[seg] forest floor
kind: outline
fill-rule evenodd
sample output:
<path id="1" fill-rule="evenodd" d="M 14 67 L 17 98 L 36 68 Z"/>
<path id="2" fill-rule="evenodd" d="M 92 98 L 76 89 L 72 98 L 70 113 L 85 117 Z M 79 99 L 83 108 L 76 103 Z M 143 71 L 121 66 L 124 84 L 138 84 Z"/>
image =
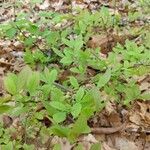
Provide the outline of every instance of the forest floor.
<path id="1" fill-rule="evenodd" d="M 36 1 L 25 0 L 21 2 L 5 0 L 0 2 L 0 90 L 0 112 L 1 116 L 0 143 L 2 150 L 9 149 L 35 149 L 39 150 L 58 149 L 66 150 L 77 149 L 90 150 L 94 149 L 111 150 L 150 150 L 150 95 L 150 57 L 150 28 L 150 10 L 149 12 L 150 1 L 144 1 L 114 0 L 110 1 L 104 0 L 74 0 L 70 2 L 69 0 L 47 0 L 40 2 Z M 52 136 L 44 135 L 48 128 L 51 127 L 51 117 L 39 116 L 45 114 L 45 109 L 39 100 L 31 105 L 37 116 L 33 118 L 36 125 L 32 126 L 35 130 L 32 137 L 27 137 L 30 133 L 25 133 L 28 128 L 25 128 L 21 117 L 27 115 L 17 115 L 11 116 L 11 113 L 5 111 L 3 100 L 13 94 L 10 89 L 4 86 L 4 80 L 8 73 L 18 73 L 28 64 L 34 70 L 39 71 L 43 70 L 44 66 L 48 68 L 57 68 L 59 73 L 57 80 L 58 85 L 68 89 L 71 88 L 75 91 L 79 87 L 83 86 L 89 90 L 95 84 L 100 87 L 101 97 L 105 102 L 105 106 L 98 113 L 97 109 L 91 117 L 86 120 L 91 129 L 91 133 L 81 134 L 72 142 L 67 136 L 62 137 L 53 131 Z M 36 35 L 36 31 L 37 23 L 40 27 L 40 31 L 51 28 L 53 29 L 53 33 L 57 31 L 61 32 L 61 36 L 65 36 L 65 30 L 70 28 L 76 31 L 68 31 L 70 39 L 76 39 L 76 35 L 80 32 L 84 38 L 81 48 L 80 41 L 76 45 L 84 50 L 89 48 L 93 49 L 100 48 L 99 52 L 94 54 L 92 52 L 88 58 L 89 51 L 81 56 L 89 59 L 94 65 L 88 66 L 81 62 L 87 67 L 85 72 L 86 76 L 84 79 L 77 74 L 83 74 L 81 69 L 79 73 L 74 69 L 73 74 L 70 70 L 81 64 L 70 62 L 70 57 L 61 55 L 56 48 L 63 50 L 65 45 L 73 47 L 68 41 L 62 40 L 65 43 L 63 46 L 59 39 L 55 41 L 56 34 L 51 34 L 49 38 L 55 38 L 49 42 L 50 47 L 45 45 L 44 35 Z M 137 66 L 142 67 L 140 75 L 132 75 L 127 79 L 125 71 L 123 78 L 119 78 L 122 74 L 116 69 L 115 73 L 117 72 L 119 77 L 115 78 L 117 74 L 110 76 L 101 88 L 101 83 L 97 83 L 97 75 L 100 73 L 106 75 L 105 69 L 100 70 L 89 57 L 95 59 L 98 58 L 109 64 L 110 52 L 115 51 L 118 43 L 130 51 L 127 56 L 126 52 L 117 53 L 118 57 L 112 54 L 115 63 L 112 66 L 112 71 L 114 66 L 118 67 L 116 60 L 125 56 L 125 60 L 119 61 L 122 66 L 122 61 L 128 65 L 137 59 L 130 67 Z M 104 8 L 103 17 L 107 16 L 103 21 L 105 25 L 99 25 L 93 29 L 91 25 L 86 31 L 82 32 L 86 27 L 82 24 L 82 20 L 88 24 L 87 18 L 91 15 L 87 12 L 94 13 L 105 7 L 111 15 L 109 16 Z M 68 113 L 65 121 L 61 122 L 61 118 L 53 119 L 57 122 L 66 127 L 75 122 L 75 119 Z M 25 16 L 25 14 L 29 15 L 29 21 L 32 23 L 31 28 L 20 27 L 24 23 L 17 22 L 17 18 Z M 108 18 L 117 15 L 119 19 L 119 25 L 112 25 Z M 135 96 L 136 90 L 135 86 L 136 84 L 141 94 L 147 94 L 145 99 L 140 98 Z M 51 20 L 46 13 L 44 19 L 44 12 L 52 12 L 54 17 L 53 21 L 58 23 L 51 24 Z M 114 84 L 118 95 L 112 95 L 115 93 L 109 93 L 109 86 Z M 79 13 L 75 8 L 88 11 L 83 15 L 74 18 Z M 53 56 L 50 48 L 53 47 L 55 52 L 61 59 L 56 56 L 50 60 L 46 58 Z M 67 79 L 71 76 L 76 77 L 80 85 L 73 79 L 70 86 Z M 13 25 L 12 21 L 16 23 L 18 27 L 17 32 L 8 26 Z M 30 35 L 34 34 L 38 37 L 35 42 Z M 65 15 L 66 19 L 61 20 L 58 14 Z M 8 104 L 17 107 L 16 102 L 12 101 Z M 79 116 L 78 112 L 71 112 L 72 115 Z M 136 49 L 137 55 L 133 53 L 131 48 Z M 114 81 L 120 84 L 117 89 Z M 81 121 L 78 125 L 84 128 Z M 39 16 L 39 12 L 43 12 L 43 16 Z M 64 92 L 66 96 L 72 92 Z M 41 133 L 37 126 L 43 129 Z M 76 40 L 72 41 L 75 46 Z M 133 84 L 128 82 L 134 80 Z M 144 72 L 142 69 L 147 66 Z M 124 89 L 124 85 L 129 87 Z M 91 28 L 95 31 L 90 32 Z M 92 84 L 93 77 L 95 81 Z M 38 49 L 38 53 L 34 53 Z M 78 25 L 73 22 L 78 22 Z M 27 105 L 22 102 L 22 105 Z M 78 26 L 82 25 L 79 29 Z M 136 43 L 130 43 L 129 41 Z M 81 24 L 79 23 L 81 19 Z M 28 125 L 30 130 L 30 125 Z"/>

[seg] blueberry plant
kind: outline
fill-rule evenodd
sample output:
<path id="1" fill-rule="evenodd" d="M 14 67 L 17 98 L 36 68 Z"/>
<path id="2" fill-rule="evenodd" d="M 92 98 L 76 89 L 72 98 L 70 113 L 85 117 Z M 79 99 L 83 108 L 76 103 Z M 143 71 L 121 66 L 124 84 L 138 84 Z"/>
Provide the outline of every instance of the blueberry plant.
<path id="1" fill-rule="evenodd" d="M 2 123 L 0 123 L 0 143 L 3 149 L 34 149 L 34 145 L 27 142 L 38 137 L 42 144 L 51 136 L 56 135 L 61 137 L 65 137 L 71 142 L 75 142 L 80 135 L 92 132 L 87 122 L 89 119 L 102 110 L 111 98 L 116 102 L 128 107 L 136 100 L 150 100 L 150 94 L 141 92 L 137 80 L 133 77 L 147 75 L 150 73 L 150 58 L 149 47 L 150 36 L 147 29 L 140 29 L 135 30 L 130 29 L 130 34 L 136 35 L 140 33 L 143 38 L 142 44 L 138 44 L 133 40 L 126 40 L 124 44 L 117 43 L 108 54 L 106 58 L 101 57 L 100 52 L 100 47 L 96 48 L 91 48 L 87 46 L 87 42 L 93 35 L 97 34 L 94 28 L 98 28 L 105 32 L 110 28 L 114 28 L 119 32 L 123 31 L 121 16 L 120 14 L 111 15 L 107 7 L 103 7 L 98 11 L 92 13 L 87 10 L 78 10 L 74 16 L 72 13 L 62 14 L 54 12 L 40 11 L 38 13 L 39 18 L 34 23 L 28 19 L 30 14 L 21 13 L 17 14 L 15 21 L 0 25 L 1 32 L 0 36 L 10 40 L 14 37 L 22 43 L 25 47 L 24 58 L 26 65 L 18 74 L 8 73 L 4 81 L 5 88 L 8 94 L 0 99 L 0 114 L 6 113 L 13 118 L 19 117 L 20 121 L 20 126 L 23 127 L 22 133 L 13 137 L 12 134 L 19 131 L 14 127 L 4 128 Z M 140 17 L 138 13 L 134 13 L 134 17 L 131 13 L 128 18 L 131 22 Z M 66 75 L 65 80 L 61 80 L 60 75 L 65 71 L 70 73 Z M 89 68 L 95 71 L 95 75 L 89 75 Z M 106 93 L 107 99 L 102 96 L 102 93 Z M 59 149 L 58 144 L 53 149 Z M 97 144 L 92 146 L 99 149 Z M 39 66 L 37 70 L 37 64 Z M 67 23 L 63 25 L 66 21 Z"/>

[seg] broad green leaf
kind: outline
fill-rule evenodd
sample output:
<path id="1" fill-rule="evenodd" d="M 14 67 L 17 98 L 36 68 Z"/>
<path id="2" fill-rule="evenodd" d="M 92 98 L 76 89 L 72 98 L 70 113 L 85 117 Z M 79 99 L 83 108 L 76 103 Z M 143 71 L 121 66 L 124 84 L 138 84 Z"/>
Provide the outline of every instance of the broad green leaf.
<path id="1" fill-rule="evenodd" d="M 64 38 L 62 38 L 62 42 L 68 46 L 68 47 L 73 48 L 74 48 L 74 40 L 68 40 Z"/>
<path id="2" fill-rule="evenodd" d="M 12 96 L 11 95 L 7 95 L 3 97 L 0 97 L 0 105 L 1 105 L 11 100 L 12 98 Z"/>
<path id="3" fill-rule="evenodd" d="M 44 72 L 45 78 L 46 81 L 44 81 L 51 85 L 52 83 L 53 85 L 53 83 L 57 78 L 57 70 L 53 69 L 51 72 L 47 69 L 49 68 L 45 68 Z"/>
<path id="4" fill-rule="evenodd" d="M 127 105 L 131 102 L 137 99 L 137 97 L 138 99 L 141 93 L 140 89 L 139 88 L 136 84 L 131 85 L 130 87 L 128 87 L 124 90 L 125 94 L 125 97 L 124 104 Z"/>
<path id="5" fill-rule="evenodd" d="M 70 70 L 71 71 L 75 73 L 81 73 L 79 69 L 77 67 L 74 67 L 70 68 Z"/>
<path id="6" fill-rule="evenodd" d="M 49 32 L 46 38 L 46 40 L 49 45 L 53 45 L 57 43 L 57 41 L 59 38 L 60 37 L 59 32 L 55 31 L 56 32 Z"/>
<path id="7" fill-rule="evenodd" d="M 32 45 L 36 40 L 36 39 L 32 37 L 28 37 L 27 40 L 26 38 L 24 42 L 25 46 L 30 46 L 28 47 L 32 46 Z"/>
<path id="8" fill-rule="evenodd" d="M 67 137 L 70 130 L 68 127 L 64 127 L 59 125 L 54 125 L 56 126 L 52 126 L 50 129 L 52 133 L 52 134 L 57 135 L 61 137 Z"/>
<path id="9" fill-rule="evenodd" d="M 44 116 L 45 115 L 41 112 L 36 112 L 34 115 L 36 119 L 42 120 Z"/>
<path id="10" fill-rule="evenodd" d="M 75 103 L 71 109 L 71 113 L 73 117 L 74 118 L 78 117 L 79 113 L 80 114 L 82 106 L 80 103 L 76 103 L 76 105 Z"/>
<path id="11" fill-rule="evenodd" d="M 84 150 L 84 148 L 82 144 L 78 144 L 74 149 L 75 150 Z"/>
<path id="12" fill-rule="evenodd" d="M 97 84 L 98 89 L 99 88 L 101 88 L 106 85 L 109 81 L 111 77 L 111 70 L 110 69 L 106 70 L 106 71 L 102 76 L 101 75 Z"/>
<path id="13" fill-rule="evenodd" d="M 139 98 L 139 99 L 146 100 L 150 100 L 150 93 L 144 93 L 140 95 Z"/>
<path id="14" fill-rule="evenodd" d="M 105 104 L 101 98 L 101 95 L 99 89 L 96 87 L 95 87 L 91 89 L 91 94 L 95 103 L 96 112 L 97 111 L 98 111 L 102 110 L 105 105 Z"/>
<path id="15" fill-rule="evenodd" d="M 11 113 L 12 116 L 16 116 L 15 117 L 28 112 L 33 108 L 31 108 L 28 106 L 23 106 L 23 104 L 22 104 L 18 106 L 17 105 L 14 109 L 13 107 L 13 111 Z"/>
<path id="16" fill-rule="evenodd" d="M 51 106 L 49 102 L 45 101 L 42 101 L 43 104 L 47 111 L 49 115 L 49 116 L 53 116 L 54 114 L 58 112 L 56 109 Z"/>
<path id="17" fill-rule="evenodd" d="M 24 150 L 35 150 L 35 146 L 33 145 L 24 144 L 23 147 Z"/>
<path id="18" fill-rule="evenodd" d="M 50 77 L 48 83 L 51 84 L 56 80 L 57 76 L 57 69 L 56 71 L 55 69 L 50 72 Z"/>
<path id="19" fill-rule="evenodd" d="M 14 147 L 12 142 L 8 142 L 10 143 L 7 143 L 7 145 L 1 145 L 1 150 L 14 150 Z"/>
<path id="20" fill-rule="evenodd" d="M 53 108 L 63 111 L 67 111 L 68 109 L 63 103 L 56 101 L 51 101 L 50 104 Z"/>
<path id="21" fill-rule="evenodd" d="M 0 105 L 0 114 L 6 113 L 7 112 L 11 110 L 12 109 L 14 108 L 8 105 Z"/>
<path id="22" fill-rule="evenodd" d="M 34 65 L 35 63 L 35 61 L 33 55 L 30 50 L 26 50 L 25 54 L 24 52 L 24 57 L 23 57 L 25 62 L 28 64 Z"/>
<path id="23" fill-rule="evenodd" d="M 83 97 L 85 92 L 84 88 L 80 87 L 75 96 L 75 100 L 78 102 L 82 100 Z"/>
<path id="24" fill-rule="evenodd" d="M 74 48 L 76 51 L 81 49 L 83 45 L 83 42 L 82 35 L 80 35 L 76 38 L 78 39 L 75 39 L 74 46 Z"/>
<path id="25" fill-rule="evenodd" d="M 53 119 L 56 123 L 60 123 L 64 121 L 66 118 L 66 113 L 64 112 L 59 112 L 53 115 Z"/>
<path id="26" fill-rule="evenodd" d="M 61 147 L 61 145 L 59 144 L 55 144 L 53 148 L 53 150 L 62 150 Z"/>
<path id="27" fill-rule="evenodd" d="M 65 65 L 70 65 L 73 61 L 74 60 L 70 57 L 65 56 L 65 57 L 62 58 L 60 62 L 64 64 Z"/>
<path id="28" fill-rule="evenodd" d="M 91 150 L 101 150 L 101 144 L 99 143 L 95 143 L 94 145 L 93 143 L 90 149 Z"/>
<path id="29" fill-rule="evenodd" d="M 9 93 L 13 95 L 17 94 L 17 84 L 16 86 L 17 80 L 17 76 L 14 74 L 11 73 L 7 75 L 8 76 L 4 78 L 4 85 L 6 89 Z"/>
<path id="30" fill-rule="evenodd" d="M 38 72 L 33 72 L 28 79 L 27 84 L 27 90 L 31 93 L 29 94 L 33 94 L 38 88 L 40 80 L 40 77 Z"/>
<path id="31" fill-rule="evenodd" d="M 6 36 L 10 37 L 8 38 L 13 38 L 17 32 L 17 29 L 12 27 L 6 31 Z"/>
<path id="32" fill-rule="evenodd" d="M 51 100 L 54 101 L 63 101 L 65 99 L 64 94 L 61 90 L 57 88 L 53 88 L 51 92 Z"/>
<path id="33" fill-rule="evenodd" d="M 39 32 L 38 26 L 37 26 L 33 24 L 29 24 L 28 31 L 31 33 L 36 35 L 40 33 Z"/>
<path id="34" fill-rule="evenodd" d="M 27 81 L 29 77 L 32 73 L 32 71 L 30 67 L 29 66 L 25 66 L 18 75 L 17 86 L 17 87 L 19 91 L 23 88 L 25 88 Z"/>
<path id="35" fill-rule="evenodd" d="M 56 54 L 60 57 L 64 57 L 64 56 L 61 50 L 55 49 L 57 48 L 52 48 L 55 54 Z"/>
<path id="36" fill-rule="evenodd" d="M 72 142 L 73 141 L 82 133 L 89 133 L 90 131 L 90 129 L 87 124 L 87 117 L 86 116 L 81 114 L 73 126 L 69 134 L 69 138 Z"/>
<path id="37" fill-rule="evenodd" d="M 79 88 L 79 85 L 77 79 L 75 77 L 71 76 L 70 78 L 70 82 L 73 87 L 77 89 Z"/>

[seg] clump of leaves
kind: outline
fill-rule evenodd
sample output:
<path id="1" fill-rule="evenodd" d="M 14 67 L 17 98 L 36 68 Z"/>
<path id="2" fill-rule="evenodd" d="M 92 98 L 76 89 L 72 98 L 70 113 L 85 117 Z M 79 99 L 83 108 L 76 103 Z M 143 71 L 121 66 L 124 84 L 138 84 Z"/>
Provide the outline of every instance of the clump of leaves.
<path id="1" fill-rule="evenodd" d="M 142 100 L 150 100 L 150 95 L 142 92 L 133 76 L 138 76 L 150 74 L 150 57 L 148 41 L 149 37 L 148 33 L 146 37 L 143 45 L 137 45 L 135 42 L 126 40 L 125 45 L 117 44 L 105 59 L 101 57 L 99 48 L 93 49 L 89 48 L 86 44 L 91 35 L 95 34 L 94 29 L 99 28 L 105 32 L 110 28 L 114 27 L 119 28 L 120 16 L 116 15 L 112 16 L 107 8 L 102 7 L 100 11 L 93 13 L 86 10 L 80 11 L 75 15 L 69 14 L 65 15 L 51 12 L 39 12 L 41 19 L 35 23 L 32 22 L 18 15 L 16 21 L 2 27 L 2 36 L 5 36 L 10 39 L 15 36 L 25 45 L 26 53 L 25 51 L 24 58 L 25 62 L 32 67 L 27 66 L 18 74 L 10 73 L 5 77 L 4 86 L 9 95 L 10 96 L 1 98 L 0 103 L 0 113 L 7 113 L 12 117 L 20 117 L 20 124 L 25 127 L 26 132 L 22 139 L 26 136 L 26 140 L 31 138 L 34 139 L 38 135 L 47 139 L 47 136 L 56 135 L 63 137 L 67 137 L 70 141 L 74 142 L 80 134 L 90 133 L 90 128 L 87 124 L 87 121 L 95 114 L 102 110 L 109 99 L 115 99 L 115 101 L 124 105 L 128 106 L 137 99 Z M 13 140 L 13 143 L 10 136 L 7 140 L 2 142 L 4 147 L 11 149 L 18 142 L 20 147 L 22 141 Z M 63 69 L 71 72 L 65 80 L 66 81 L 60 81 L 59 74 L 60 76 Z M 68 27 L 56 29 L 65 19 L 72 24 Z M 37 65 L 37 64 L 41 64 L 46 67 L 35 71 L 30 68 Z M 0 135 L 7 138 L 7 130 L 2 128 Z M 33 145 L 22 144 L 22 148 L 27 149 L 33 149 Z M 138 18 L 138 14 L 132 17 L 129 13 L 129 20 L 133 21 Z M 45 23 L 48 27 L 44 29 L 40 26 L 41 22 Z M 39 36 L 42 41 L 42 50 L 38 44 Z M 88 71 L 89 67 L 95 73 L 90 76 Z M 103 92 L 107 94 L 108 100 L 102 97 Z M 53 67 L 57 64 L 57 68 Z M 1 133 L 5 130 L 5 134 Z"/>

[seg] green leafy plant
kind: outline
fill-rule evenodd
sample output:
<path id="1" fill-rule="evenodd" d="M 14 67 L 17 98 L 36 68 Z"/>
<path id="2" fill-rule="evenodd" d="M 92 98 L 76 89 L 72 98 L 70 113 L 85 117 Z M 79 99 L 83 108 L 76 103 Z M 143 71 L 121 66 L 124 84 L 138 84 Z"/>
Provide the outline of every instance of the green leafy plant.
<path id="1" fill-rule="evenodd" d="M 128 107 L 136 100 L 150 100 L 150 95 L 140 90 L 139 86 L 134 77 L 139 76 L 146 75 L 150 73 L 149 35 L 146 30 L 142 31 L 144 36 L 143 40 L 143 44 L 138 44 L 132 40 L 126 40 L 124 44 L 117 43 L 109 53 L 104 58 L 100 54 L 100 48 L 90 48 L 87 44 L 88 40 L 94 35 L 103 32 L 109 34 L 108 30 L 113 28 L 119 32 L 124 31 L 124 27 L 120 27 L 121 19 L 121 15 L 115 13 L 112 15 L 107 7 L 102 7 L 99 11 L 91 12 L 87 10 L 77 10 L 77 14 L 61 14 L 54 12 L 41 11 L 37 13 L 41 18 L 34 23 L 28 19 L 28 14 L 19 13 L 14 21 L 4 25 L 0 25 L 0 36 L 10 40 L 15 36 L 17 40 L 21 41 L 25 47 L 24 60 L 26 64 L 31 65 L 25 67 L 18 74 L 12 73 L 8 73 L 4 80 L 4 85 L 8 96 L 0 97 L 0 114 L 7 113 L 10 117 L 20 117 L 20 123 L 24 128 L 26 132 L 22 137 L 18 137 L 13 141 L 10 133 L 12 129 L 6 129 L 0 123 L 0 143 L 3 149 L 34 149 L 34 146 L 23 141 L 24 139 L 28 140 L 35 139 L 37 135 L 44 143 L 48 137 L 55 135 L 68 138 L 73 143 L 82 134 L 90 133 L 91 131 L 88 121 L 96 114 L 102 110 L 110 99 Z M 129 22 L 133 22 L 139 18 L 138 12 L 129 12 L 128 15 Z M 31 9 L 38 3 L 42 0 L 33 0 L 31 4 Z M 100 144 L 93 144 L 91 150 L 100 148 Z M 66 79 L 62 79 L 62 72 L 67 72 Z M 65 21 L 71 23 L 68 25 L 60 27 Z M 60 145 L 56 144 L 53 149 L 60 149 Z M 147 1 L 141 1 L 140 5 L 144 5 Z M 76 149 L 82 149 L 80 144 Z M 44 23 L 45 27 L 41 26 Z M 104 92 L 106 96 L 103 96 Z"/>

